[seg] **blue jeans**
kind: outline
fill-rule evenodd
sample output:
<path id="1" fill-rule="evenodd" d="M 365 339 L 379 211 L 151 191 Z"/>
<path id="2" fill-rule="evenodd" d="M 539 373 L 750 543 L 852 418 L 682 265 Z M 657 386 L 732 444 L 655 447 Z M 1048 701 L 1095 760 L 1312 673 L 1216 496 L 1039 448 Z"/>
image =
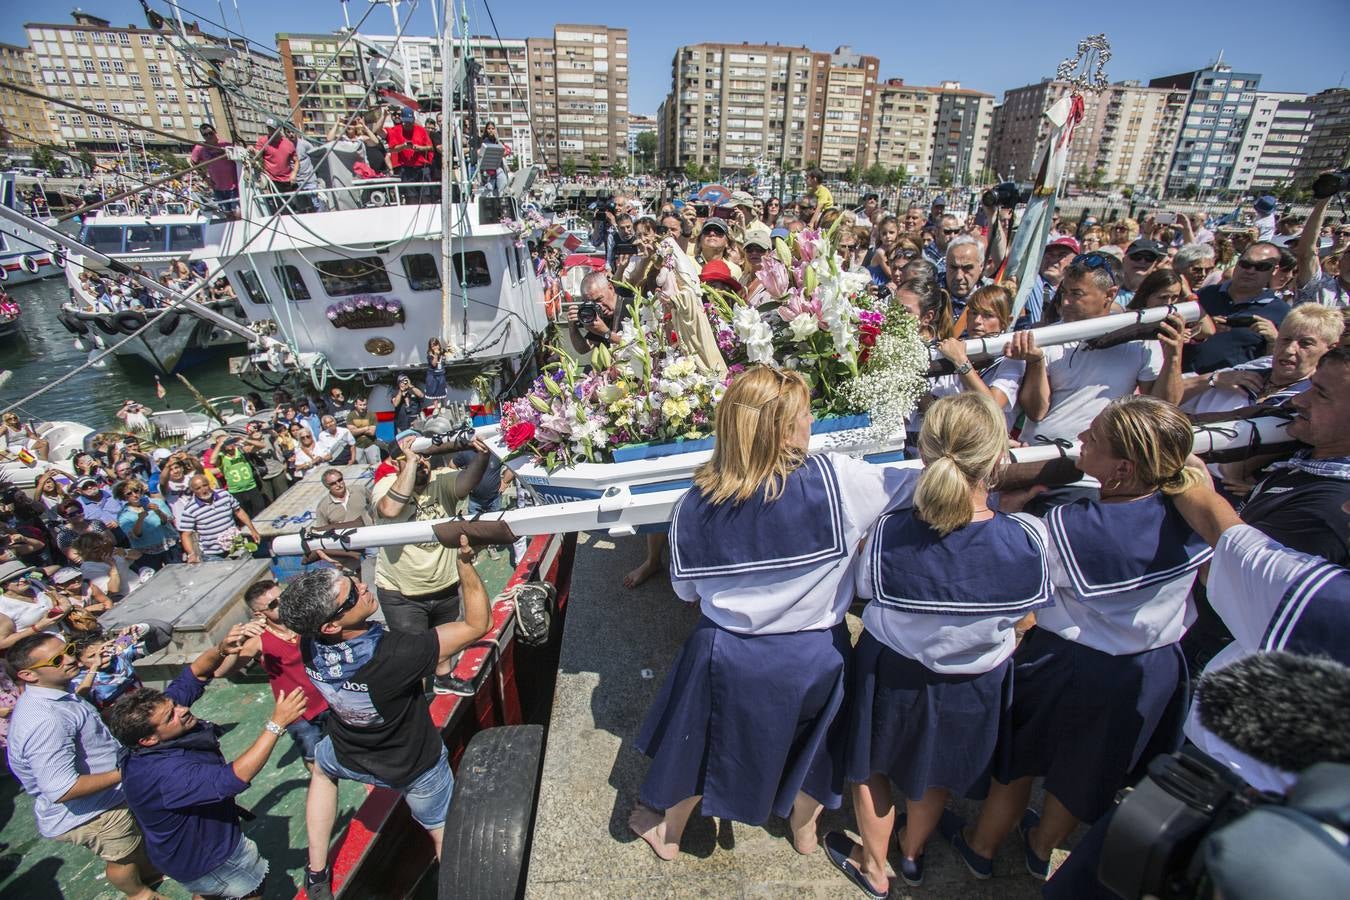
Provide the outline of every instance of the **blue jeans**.
<path id="1" fill-rule="evenodd" d="M 298 719 L 285 729 L 301 753 L 305 762 L 314 762 L 316 746 L 323 737 L 323 731 L 328 715 L 328 709 L 311 719 Z"/>
<path id="2" fill-rule="evenodd" d="M 346 779 L 399 791 L 404 797 L 414 818 L 427 830 L 441 829 L 444 825 L 455 779 L 449 767 L 447 750 L 442 746 L 439 761 L 403 788 L 390 785 L 366 773 L 350 769 L 338 762 L 330 737 L 325 737 L 317 746 L 315 752 L 315 764 L 324 774 L 334 779 Z"/>
<path id="3" fill-rule="evenodd" d="M 251 839 L 241 836 L 240 842 L 233 854 L 222 864 L 203 876 L 182 884 L 191 894 L 229 898 L 239 898 L 261 893 L 260 889 L 268 871 L 268 863 L 260 855 L 257 847 Z"/>

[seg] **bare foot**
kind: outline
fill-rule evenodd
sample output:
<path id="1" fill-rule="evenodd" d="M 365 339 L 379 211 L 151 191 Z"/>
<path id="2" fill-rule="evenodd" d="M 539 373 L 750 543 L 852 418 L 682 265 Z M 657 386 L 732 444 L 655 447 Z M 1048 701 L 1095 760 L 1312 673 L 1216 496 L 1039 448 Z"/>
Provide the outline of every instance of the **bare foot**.
<path id="1" fill-rule="evenodd" d="M 812 807 L 803 812 L 801 803 L 794 804 L 789 819 L 792 846 L 799 854 L 808 855 L 815 852 L 818 847 L 817 820 L 821 808 L 820 804 L 813 801 Z"/>
<path id="2" fill-rule="evenodd" d="M 658 573 L 662 568 L 659 560 L 654 562 L 647 560 L 626 575 L 623 580 L 624 587 L 628 589 L 635 588 Z"/>
<path id="3" fill-rule="evenodd" d="M 675 859 L 679 851 L 678 843 L 670 843 L 665 840 L 665 816 L 640 804 L 634 807 L 629 820 L 629 828 L 646 842 L 660 859 L 668 861 Z"/>

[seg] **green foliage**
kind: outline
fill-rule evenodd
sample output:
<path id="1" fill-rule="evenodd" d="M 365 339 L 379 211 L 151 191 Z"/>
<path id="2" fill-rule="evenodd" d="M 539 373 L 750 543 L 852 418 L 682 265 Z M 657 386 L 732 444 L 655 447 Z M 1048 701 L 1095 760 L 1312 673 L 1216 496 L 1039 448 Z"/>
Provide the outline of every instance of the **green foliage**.
<path id="1" fill-rule="evenodd" d="M 598 152 L 594 151 L 588 155 L 589 174 L 593 176 L 600 174 L 601 168 L 601 159 Z"/>
<path id="2" fill-rule="evenodd" d="M 950 166 L 944 166 L 939 175 L 939 185 L 944 188 L 951 188 L 954 182 L 954 172 Z"/>
<path id="3" fill-rule="evenodd" d="M 701 165 L 695 160 L 691 158 L 686 163 L 684 167 L 684 172 L 687 178 L 691 180 L 700 180 L 702 171 Z"/>
<path id="4" fill-rule="evenodd" d="M 636 139 L 636 150 L 640 161 L 645 162 L 648 168 L 654 168 L 656 155 L 658 147 L 658 140 L 656 132 L 641 132 Z"/>
<path id="5" fill-rule="evenodd" d="M 566 157 L 561 161 L 560 170 L 562 176 L 569 179 L 576 177 L 577 167 L 575 160 L 570 157 Z"/>
<path id="6" fill-rule="evenodd" d="M 887 178 L 887 183 L 893 186 L 901 186 L 908 183 L 910 176 L 906 165 L 902 164 L 889 172 Z"/>
<path id="7" fill-rule="evenodd" d="M 78 156 L 83 166 L 86 168 L 87 172 L 92 173 L 96 165 L 96 161 L 94 155 L 88 149 L 79 151 Z"/>
<path id="8" fill-rule="evenodd" d="M 1197 185 L 1193 183 L 1188 183 L 1182 191 L 1183 198 L 1188 199 L 1194 199 L 1199 193 Z"/>
<path id="9" fill-rule="evenodd" d="M 58 160 L 55 154 L 45 147 L 37 147 L 32 154 L 32 164 L 34 168 L 43 169 L 54 175 L 59 173 L 63 166 L 60 160 Z"/>
<path id="10" fill-rule="evenodd" d="M 611 167 L 611 174 L 616 178 L 625 178 L 629 173 L 627 162 L 624 158 L 620 157 L 614 163 Z"/>

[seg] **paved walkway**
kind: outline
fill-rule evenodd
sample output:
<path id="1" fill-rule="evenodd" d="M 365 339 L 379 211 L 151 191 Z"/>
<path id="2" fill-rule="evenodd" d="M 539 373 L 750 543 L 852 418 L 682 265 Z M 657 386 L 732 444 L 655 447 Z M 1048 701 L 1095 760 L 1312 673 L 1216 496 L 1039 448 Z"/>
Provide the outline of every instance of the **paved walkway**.
<path id="1" fill-rule="evenodd" d="M 804 858 L 792 850 L 780 819 L 760 828 L 695 816 L 688 827 L 679 859 L 662 862 L 627 829 L 627 820 L 648 762 L 633 746 L 643 719 L 679 647 L 697 620 L 697 611 L 676 599 L 663 575 L 632 592 L 621 588 L 622 576 L 642 559 L 644 540 L 640 537 L 614 540 L 602 535 L 582 535 L 579 545 L 534 834 L 527 897 L 551 900 L 578 898 L 855 898 L 861 894 L 829 864 L 822 850 Z M 891 898 L 1038 898 L 1040 885 L 1024 873 L 1015 836 L 1002 848 L 992 881 L 976 882 L 941 838 L 930 844 L 925 886 L 910 890 L 895 878 Z M 843 828 L 857 837 L 850 808 L 823 816 L 822 832 Z M 961 802 L 957 809 L 971 813 L 975 805 Z"/>

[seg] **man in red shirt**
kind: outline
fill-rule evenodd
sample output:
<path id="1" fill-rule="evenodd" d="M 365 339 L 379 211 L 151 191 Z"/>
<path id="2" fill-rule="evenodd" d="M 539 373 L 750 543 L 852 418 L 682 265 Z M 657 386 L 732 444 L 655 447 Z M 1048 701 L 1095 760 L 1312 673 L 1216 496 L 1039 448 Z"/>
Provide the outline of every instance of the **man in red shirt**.
<path id="1" fill-rule="evenodd" d="M 214 198 L 222 212 L 233 215 L 238 206 L 238 184 L 236 163 L 228 157 L 225 148 L 233 145 L 229 142 L 221 142 L 213 125 L 209 122 L 204 122 L 198 127 L 203 140 L 193 147 L 188 160 L 194 165 L 210 161 L 205 167 L 205 173 L 212 186 Z"/>
<path id="2" fill-rule="evenodd" d="M 416 123 L 413 109 L 405 107 L 402 111 L 400 124 L 389 129 L 386 134 L 388 149 L 388 165 L 400 176 L 402 183 L 427 184 L 431 182 L 431 164 L 435 153 L 427 131 Z M 404 202 L 424 203 L 430 194 L 428 188 L 403 189 Z"/>
<path id="3" fill-rule="evenodd" d="M 299 165 L 299 159 L 295 145 L 285 134 L 282 126 L 274 119 L 267 119 L 269 134 L 259 138 L 254 147 L 254 153 L 261 158 L 264 170 L 272 182 L 276 193 L 293 193 L 296 189 L 296 178 Z"/>

